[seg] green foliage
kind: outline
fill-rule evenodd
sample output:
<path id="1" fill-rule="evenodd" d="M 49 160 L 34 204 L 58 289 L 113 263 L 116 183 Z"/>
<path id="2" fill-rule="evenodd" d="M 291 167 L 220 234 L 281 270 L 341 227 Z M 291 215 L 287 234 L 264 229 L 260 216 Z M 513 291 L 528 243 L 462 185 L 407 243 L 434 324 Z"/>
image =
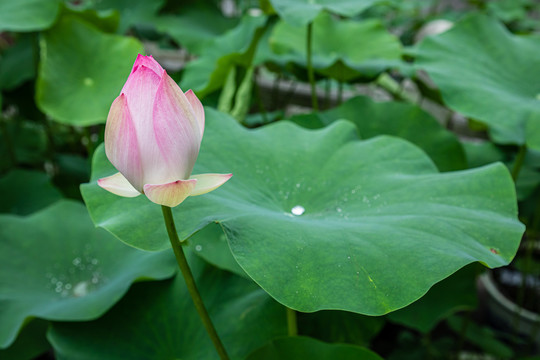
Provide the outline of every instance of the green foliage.
<path id="1" fill-rule="evenodd" d="M 194 55 L 201 55 L 205 53 L 205 49 L 219 43 L 215 38 L 232 29 L 239 23 L 238 19 L 224 17 L 222 13 L 215 7 L 202 2 L 186 8 L 178 15 L 163 15 L 153 20 L 157 30 L 166 33 L 174 39 L 180 45 Z M 228 50 L 238 49 L 238 47 L 230 47 Z"/>
<path id="2" fill-rule="evenodd" d="M 540 38 L 533 36 L 517 36 L 510 33 L 498 22 L 483 15 L 475 15 L 466 18 L 449 31 L 435 37 L 428 37 L 420 46 L 416 55 L 417 68 L 426 70 L 435 83 L 440 89 L 445 103 L 451 108 L 488 125 L 491 136 L 495 142 L 505 144 L 527 144 L 530 148 L 540 149 L 540 82 L 530 80 L 540 76 Z"/>
<path id="3" fill-rule="evenodd" d="M 36 100 L 41 109 L 53 119 L 62 123 L 83 126 L 104 123 L 111 103 L 119 93 L 129 73 L 137 54 L 144 52 L 140 43 L 135 39 L 104 33 L 89 23 L 73 14 L 67 14 L 61 18 L 57 24 L 43 35 L 40 42 L 41 54 L 36 93 Z"/>
<path id="4" fill-rule="evenodd" d="M 161 252 L 148 253 L 128 247 L 117 241 L 103 230 L 94 228 L 83 205 L 69 201 L 60 201 L 45 209 L 26 217 L 10 215 L 0 215 L 0 255 L 3 266 L 11 271 L 0 273 L 0 286 L 3 290 L 0 296 L 0 347 L 5 347 L 13 342 L 18 331 L 26 320 L 35 317 L 52 320 L 68 321 L 93 319 L 101 315 L 119 300 L 128 289 L 131 283 L 141 278 L 160 279 L 172 276 L 175 271 L 175 264 L 170 252 Z"/>
<path id="5" fill-rule="evenodd" d="M 135 285 L 121 302 L 104 316 L 97 320 L 85 323 L 54 323 L 48 337 L 59 359 L 83 358 L 88 359 L 212 359 L 216 358 L 215 351 L 193 306 L 182 277 L 178 276 L 173 280 Z M 286 335 L 285 310 L 253 282 L 211 267 L 190 253 L 189 260 L 199 289 L 219 334 L 233 359 L 243 359 L 249 353 L 276 337 Z"/>
<path id="6" fill-rule="evenodd" d="M 160 207 L 143 196 L 122 199 L 98 187 L 96 180 L 116 172 L 104 154 L 104 126 L 112 101 L 119 95 L 137 54 L 152 54 L 184 90 L 193 89 L 205 104 L 206 129 L 194 173 L 233 173 L 233 177 L 215 192 L 187 199 L 172 212 L 202 299 L 231 359 L 442 359 L 463 357 L 463 351 L 481 356 L 523 359 L 534 353 L 533 339 L 520 338 L 511 328 L 494 328 L 495 318 L 476 295 L 475 280 L 481 268 L 511 265 L 515 276 L 527 273 L 527 283 L 540 274 L 534 252 L 526 250 L 540 235 L 540 114 L 538 6 L 534 0 L 465 1 L 462 9 L 437 0 L 265 0 L 255 1 L 34 0 L 0 0 L 0 343 L 0 359 L 33 359 L 43 355 L 60 359 L 217 359 L 217 355 L 181 278 L 177 274 Z M 436 36 L 440 20 L 456 22 L 451 30 Z M 307 24 L 312 30 L 312 58 L 307 61 Z M 306 84 L 307 63 L 314 64 L 314 81 Z M 538 303 L 526 290 L 523 304 Z M 315 98 L 325 111 L 310 111 Z"/>
<path id="7" fill-rule="evenodd" d="M 374 4 L 380 2 L 380 0 L 270 0 L 275 10 L 280 16 L 283 19 L 292 25 L 299 26 L 305 26 L 316 18 L 318 14 L 325 10 L 332 12 L 345 17 L 356 16 Z"/>
<path id="8" fill-rule="evenodd" d="M 54 23 L 55 19 L 59 12 L 60 8 L 60 0 L 19 0 L 15 1 L 7 0 L 0 0 L 0 31 L 13 31 L 26 32 L 47 29 Z"/>
<path id="9" fill-rule="evenodd" d="M 20 215 L 28 215 L 44 208 L 57 201 L 62 197 L 59 191 L 53 187 L 48 176 L 40 172 L 24 170 L 14 170 L 0 178 L 0 198 L 2 198 L 0 205 L 0 213 L 10 213 Z M 14 191 L 14 189 L 19 189 L 22 191 Z"/>
<path id="10" fill-rule="evenodd" d="M 500 164 L 470 171 L 439 174 L 431 161 L 417 147 L 396 138 L 380 137 L 358 142 L 352 123 L 338 122 L 320 131 L 309 131 L 285 122 L 254 131 L 245 130 L 223 114 L 207 109 L 207 129 L 194 173 L 230 171 L 235 175 L 227 185 L 203 197 L 190 198 L 173 210 L 182 225 L 180 235 L 184 239 L 214 220 L 222 225 L 235 259 L 249 276 L 281 303 L 298 310 L 340 309 L 373 315 L 380 315 L 404 306 L 422 296 L 431 286 L 472 261 L 480 261 L 492 267 L 507 264 L 515 254 L 524 227 L 517 221 L 513 184 L 506 169 Z M 94 221 L 128 244 L 148 250 L 169 248 L 159 214 L 160 208 L 144 198 L 119 198 L 99 188 L 95 181 L 114 172 L 101 147 L 96 153 L 93 164 L 92 182 L 82 186 L 83 196 Z M 296 206 L 301 206 L 306 212 L 299 216 L 294 216 Z M 388 259 L 392 259 L 393 272 L 386 271 Z"/>
<path id="11" fill-rule="evenodd" d="M 352 345 L 338 344 L 329 344 L 306 337 L 289 337 L 287 338 L 281 338 L 274 340 L 264 347 L 252 353 L 246 360 L 275 360 L 279 359 L 290 360 L 305 358 L 317 360 L 330 359 L 336 359 L 351 360 L 355 359 L 378 360 L 383 359 L 368 349 Z"/>
<path id="12" fill-rule="evenodd" d="M 458 311 L 474 309 L 477 304 L 475 276 L 479 271 L 477 263 L 464 268 L 432 287 L 425 296 L 405 308 L 389 314 L 388 318 L 392 321 L 417 330 L 423 333 L 429 333 L 443 319 Z"/>
<path id="13" fill-rule="evenodd" d="M 35 77 L 35 72 L 34 61 L 37 56 L 35 44 L 38 41 L 34 35 L 26 35 L 26 34 L 19 37 L 14 45 L 6 50 L 2 55 L 0 62 L 0 89 L 10 90 L 21 84 L 25 81 L 29 80 Z"/>
<path id="14" fill-rule="evenodd" d="M 384 70 L 393 66 L 399 61 L 401 54 L 401 46 L 398 39 L 387 31 L 379 20 L 371 19 L 362 21 L 344 20 L 335 19 L 327 13 L 322 13 L 313 20 L 313 68 L 320 74 L 344 82 L 360 78 L 373 78 Z M 281 21 L 274 27 L 270 40 L 270 44 L 274 53 L 269 60 L 283 65 L 291 62 L 305 67 L 307 56 L 306 45 L 307 31 L 306 27 L 289 25 L 286 21 Z"/>
<path id="15" fill-rule="evenodd" d="M 267 19 L 263 16 L 244 16 L 238 26 L 228 31 L 221 36 L 213 39 L 213 41 L 209 42 L 201 52 L 201 56 L 187 65 L 182 80 L 182 86 L 187 89 L 192 89 L 199 97 L 203 97 L 212 92 L 222 87 L 232 67 L 239 65 L 248 68 L 252 63 L 256 47 Z M 230 49 L 234 49 L 233 53 Z"/>
<path id="16" fill-rule="evenodd" d="M 456 136 L 442 127 L 433 117 L 419 107 L 412 104 L 400 102 L 375 102 L 367 97 L 355 97 L 343 104 L 328 111 L 294 116 L 290 120 L 304 127 L 314 129 L 323 127 L 341 119 L 352 121 L 357 127 L 359 136 L 363 139 L 368 139 L 380 135 L 392 135 L 408 140 L 426 152 L 438 167 L 442 171 L 460 170 L 466 168 L 466 161 L 464 151 Z"/>

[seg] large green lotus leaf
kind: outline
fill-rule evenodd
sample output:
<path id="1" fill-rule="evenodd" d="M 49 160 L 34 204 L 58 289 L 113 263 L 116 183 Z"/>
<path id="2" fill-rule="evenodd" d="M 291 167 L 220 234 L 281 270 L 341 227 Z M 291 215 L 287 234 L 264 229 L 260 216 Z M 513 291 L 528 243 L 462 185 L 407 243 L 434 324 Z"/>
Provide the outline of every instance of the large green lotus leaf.
<path id="1" fill-rule="evenodd" d="M 458 311 L 474 309 L 477 305 L 476 286 L 476 276 L 478 272 L 478 264 L 473 264 L 462 269 L 432 287 L 424 297 L 404 308 L 389 314 L 388 318 L 392 321 L 417 330 L 424 333 L 428 333 L 442 320 Z"/>
<path id="2" fill-rule="evenodd" d="M 219 359 L 189 296 L 182 276 L 177 276 L 175 280 L 138 284 L 108 313 L 96 321 L 84 323 L 54 323 L 48 336 L 59 359 Z M 189 251 L 188 258 L 201 295 L 219 335 L 232 359 L 244 359 L 247 354 L 274 338 L 286 334 L 286 318 L 285 309 L 271 298 L 251 281 L 206 265 Z"/>
<path id="3" fill-rule="evenodd" d="M 233 172 L 233 178 L 217 190 L 203 196 L 189 198 L 174 210 L 180 237 L 184 239 L 211 222 L 219 222 L 225 231 L 235 259 L 248 275 L 280 302 L 297 310 L 308 312 L 324 309 L 338 309 L 373 315 L 385 313 L 407 305 L 422 296 L 434 284 L 471 262 L 480 261 L 491 267 L 506 265 L 515 254 L 524 228 L 518 220 L 514 185 L 506 168 L 499 164 L 472 170 L 439 174 L 435 166 L 421 150 L 406 141 L 385 136 L 359 142 L 352 122 L 340 121 L 320 130 L 306 130 L 288 122 L 281 122 L 255 130 L 244 129 L 230 117 L 208 108 L 206 131 L 194 173 Z M 161 250 L 169 247 L 159 206 L 141 196 L 134 198 L 118 197 L 100 188 L 95 180 L 116 173 L 100 147 L 95 153 L 91 183 L 82 185 L 82 193 L 93 220 L 128 244 L 150 250 Z"/>
<path id="4" fill-rule="evenodd" d="M 290 120 L 302 126 L 309 128 L 320 128 L 340 119 L 350 120 L 357 126 L 360 137 L 365 139 L 380 135 L 392 135 L 406 139 L 424 150 L 431 158 L 441 171 L 448 171 L 465 169 L 467 165 L 464 149 L 455 135 L 440 125 L 437 120 L 416 105 L 399 102 L 375 102 L 368 97 L 359 96 L 351 99 L 340 106 L 324 112 L 293 116 Z"/>
<path id="5" fill-rule="evenodd" d="M 45 32 L 41 40 L 41 58 L 38 75 L 36 95 L 36 101 L 40 108 L 58 122 L 74 125 L 84 126 L 105 122 L 111 103 L 119 93 L 129 73 L 137 54 L 144 52 L 142 46 L 136 39 L 104 33 L 72 14 L 67 14 L 52 28 Z"/>
<path id="6" fill-rule="evenodd" d="M 203 97 L 212 92 L 220 88 L 224 83 L 231 68 L 236 65 L 240 65 L 246 67 L 250 65 L 259 39 L 263 32 L 263 27 L 267 20 L 265 16 L 244 16 L 238 26 L 228 31 L 221 36 L 213 38 L 213 41 L 206 43 L 204 49 L 202 49 L 200 57 L 186 65 L 182 79 L 182 88 L 191 89 L 196 92 L 199 97 Z"/>
<path id="7" fill-rule="evenodd" d="M 347 17 L 353 17 L 359 14 L 371 6 L 381 1 L 379 0 L 269 0 L 280 17 L 292 25 L 297 26 L 304 26 L 311 22 L 321 11 L 325 10 Z"/>
<path id="8" fill-rule="evenodd" d="M 324 360 L 329 359 L 352 360 L 362 359 L 369 360 L 383 360 L 380 356 L 366 348 L 353 345 L 343 344 L 330 344 L 307 337 L 288 337 L 273 340 L 262 348 L 258 349 L 248 356 L 245 360 L 290 360 L 303 359 Z"/>
<path id="9" fill-rule="evenodd" d="M 2 200 L 0 203 L 0 213 L 10 213 L 20 215 L 26 215 L 39 210 L 61 199 L 62 195 L 50 182 L 49 177 L 44 173 L 35 171 L 23 170 L 13 170 L 0 178 L 0 197 Z"/>
<path id="10" fill-rule="evenodd" d="M 221 269 L 230 271 L 238 275 L 249 278 L 243 270 L 238 264 L 234 258 L 228 245 L 227 238 L 220 225 L 211 223 L 190 238 L 188 243 L 198 256 L 215 266 Z"/>
<path id="11" fill-rule="evenodd" d="M 0 58 L 0 89 L 4 89 L 9 90 L 14 88 L 35 76 L 35 59 L 37 51 L 35 46 L 36 38 L 35 34 L 25 34 L 16 39 L 16 43 L 11 47 L 5 50 Z"/>
<path id="12" fill-rule="evenodd" d="M 60 8 L 60 0 L 0 0 L 0 32 L 5 31 L 23 32 L 43 30 L 51 26 L 55 20 Z"/>
<path id="13" fill-rule="evenodd" d="M 225 17 L 221 11 L 214 6 L 203 3 L 198 4 L 194 3 L 184 9 L 180 15 L 165 15 L 154 19 L 153 22 L 158 30 L 167 33 L 178 43 L 192 54 L 198 55 L 204 52 L 207 44 L 213 42 L 215 38 L 220 36 L 227 31 L 238 25 L 238 19 Z M 230 52 L 234 48 L 229 48 Z"/>
<path id="14" fill-rule="evenodd" d="M 382 71 L 398 62 L 401 55 L 401 45 L 399 39 L 387 31 L 379 20 L 372 19 L 360 21 L 334 19 L 329 13 L 322 13 L 313 21 L 313 38 L 312 57 L 313 67 L 321 74 L 342 81 L 348 81 L 361 77 L 374 77 Z M 305 27 L 291 25 L 281 20 L 274 28 L 270 40 L 270 46 L 277 55 L 270 60 L 280 63 L 292 62 L 305 67 L 307 58 L 306 41 L 307 31 Z"/>
<path id="15" fill-rule="evenodd" d="M 468 17 L 448 31 L 438 36 L 428 37 L 421 44 L 416 55 L 416 64 L 418 69 L 425 69 L 439 88 L 446 104 L 453 109 L 488 125 L 490 134 L 495 142 L 506 144 L 526 144 L 533 148 L 540 149 L 540 136 L 537 131 L 540 127 L 540 82 L 531 80 L 540 77 L 540 38 L 532 36 L 517 36 L 510 33 L 498 22 L 482 14 Z"/>
<path id="16" fill-rule="evenodd" d="M 47 208 L 28 217 L 0 215 L 0 261 L 2 268 L 0 275 L 0 324 L 0 347 L 6 347 L 12 342 L 26 319 L 36 317 L 52 320 L 89 320 L 100 316 L 122 297 L 132 282 L 138 279 L 161 279 L 172 276 L 176 269 L 174 257 L 170 251 L 162 252 L 146 252 L 134 249 L 119 242 L 102 229 L 95 229 L 83 204 L 71 201 L 60 201 Z"/>

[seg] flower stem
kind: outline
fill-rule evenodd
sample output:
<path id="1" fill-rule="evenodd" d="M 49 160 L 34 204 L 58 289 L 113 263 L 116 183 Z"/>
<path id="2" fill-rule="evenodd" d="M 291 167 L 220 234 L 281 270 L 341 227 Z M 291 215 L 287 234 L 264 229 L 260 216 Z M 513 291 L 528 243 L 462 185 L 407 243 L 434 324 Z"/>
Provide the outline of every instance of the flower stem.
<path id="1" fill-rule="evenodd" d="M 312 34 L 313 22 L 308 23 L 307 32 L 306 46 L 307 52 L 307 65 L 308 77 L 311 87 L 312 107 L 314 111 L 318 111 L 318 101 L 315 82 L 314 73 L 312 62 Z"/>
<path id="2" fill-rule="evenodd" d="M 512 177 L 514 181 L 515 182 L 516 182 L 523 164 L 527 150 L 526 146 L 524 143 L 519 149 L 519 151 L 514 162 L 511 172 Z"/>
<path id="3" fill-rule="evenodd" d="M 219 355 L 222 360 L 228 360 L 229 358 L 223 345 L 214 327 L 197 288 L 195 282 L 193 275 L 190 269 L 177 233 L 172 213 L 171 208 L 166 206 L 162 206 L 162 210 L 166 227 L 173 250 L 178 264 L 183 276 L 189 292 L 199 315 Z"/>
<path id="4" fill-rule="evenodd" d="M 288 307 L 286 307 L 287 317 L 288 335 L 291 336 L 297 336 L 298 332 L 296 311 Z"/>

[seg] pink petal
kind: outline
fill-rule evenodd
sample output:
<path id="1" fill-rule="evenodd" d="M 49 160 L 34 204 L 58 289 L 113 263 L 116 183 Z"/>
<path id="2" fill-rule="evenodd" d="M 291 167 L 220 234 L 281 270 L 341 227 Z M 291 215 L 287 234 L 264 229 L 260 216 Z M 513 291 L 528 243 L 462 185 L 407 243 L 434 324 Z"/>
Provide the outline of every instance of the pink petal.
<path id="1" fill-rule="evenodd" d="M 195 115 L 196 118 L 199 124 L 199 128 L 201 133 L 201 138 L 202 140 L 205 124 L 205 117 L 204 108 L 202 104 L 191 89 L 185 93 L 187 99 L 190 103 L 194 111 Z"/>
<path id="2" fill-rule="evenodd" d="M 190 179 L 196 179 L 197 181 L 196 185 L 192 192 L 191 192 L 190 196 L 195 196 L 204 194 L 214 190 L 223 184 L 231 178 L 233 174 L 201 174 L 195 175 L 190 176 Z"/>
<path id="3" fill-rule="evenodd" d="M 139 54 L 133 66 L 131 73 L 135 72 L 139 66 L 143 65 L 150 69 L 154 71 L 154 72 L 157 76 L 161 76 L 162 71 L 163 73 L 163 69 L 161 66 L 158 62 L 154 60 L 152 56 L 144 56 L 140 54 Z"/>
<path id="4" fill-rule="evenodd" d="M 143 183 L 141 158 L 135 126 L 132 120 L 125 95 L 121 94 L 112 104 L 107 119 L 104 137 L 106 155 L 110 161 L 127 179 L 136 189 L 142 190 Z"/>
<path id="5" fill-rule="evenodd" d="M 104 189 L 114 194 L 125 197 L 135 197 L 140 195 L 141 193 L 134 188 L 121 173 L 117 173 L 113 175 L 108 177 L 102 178 L 97 181 L 98 185 Z"/>
<path id="6" fill-rule="evenodd" d="M 164 184 L 156 185 L 148 184 L 144 185 L 144 192 L 148 199 L 155 203 L 171 207 L 175 207 L 184 201 L 191 193 L 195 187 L 197 180 L 191 179 L 189 180 L 179 180 Z"/>
<path id="7" fill-rule="evenodd" d="M 152 183 L 163 183 L 178 179 L 180 177 L 167 177 L 167 170 L 162 157 L 154 135 L 152 116 L 155 96 L 160 82 L 160 77 L 153 71 L 142 63 L 129 77 L 121 92 L 126 96 L 128 105 L 135 127 L 140 151 L 143 179 L 140 185 L 141 191 L 143 184 Z"/>
<path id="8" fill-rule="evenodd" d="M 162 156 L 166 163 L 170 178 L 175 179 L 187 179 L 190 175 L 198 155 L 201 139 L 201 132 L 199 128 L 199 123 L 196 118 L 195 112 L 187 98 L 175 82 L 164 72 L 158 89 L 156 95 L 153 113 L 153 123 L 156 140 Z"/>

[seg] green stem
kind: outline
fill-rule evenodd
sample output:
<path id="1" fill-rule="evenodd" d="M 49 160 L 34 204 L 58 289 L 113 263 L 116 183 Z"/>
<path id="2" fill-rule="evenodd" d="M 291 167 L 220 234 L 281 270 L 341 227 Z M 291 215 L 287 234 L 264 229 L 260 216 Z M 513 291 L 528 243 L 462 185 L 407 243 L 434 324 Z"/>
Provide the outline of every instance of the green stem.
<path id="1" fill-rule="evenodd" d="M 288 307 L 286 307 L 287 317 L 288 335 L 291 336 L 297 336 L 298 332 L 296 311 Z"/>
<path id="2" fill-rule="evenodd" d="M 308 77 L 311 87 L 312 107 L 314 111 L 318 111 L 318 100 L 316 91 L 316 87 L 313 67 L 312 62 L 312 34 L 313 22 L 309 22 L 307 30 L 307 65 Z"/>
<path id="3" fill-rule="evenodd" d="M 198 290 L 192 273 L 190 269 L 177 233 L 172 213 L 171 208 L 166 206 L 162 206 L 162 210 L 166 227 L 173 250 L 178 264 L 184 278 L 186 284 L 195 306 L 204 325 L 219 355 L 222 360 L 228 360 L 229 358 L 223 345 L 214 327 Z"/>
<path id="4" fill-rule="evenodd" d="M 513 177 L 514 182 L 516 182 L 520 171 L 524 162 L 525 156 L 527 151 L 526 146 L 524 143 L 519 149 L 519 151 L 514 162 L 514 164 L 511 171 L 512 179 Z"/>

